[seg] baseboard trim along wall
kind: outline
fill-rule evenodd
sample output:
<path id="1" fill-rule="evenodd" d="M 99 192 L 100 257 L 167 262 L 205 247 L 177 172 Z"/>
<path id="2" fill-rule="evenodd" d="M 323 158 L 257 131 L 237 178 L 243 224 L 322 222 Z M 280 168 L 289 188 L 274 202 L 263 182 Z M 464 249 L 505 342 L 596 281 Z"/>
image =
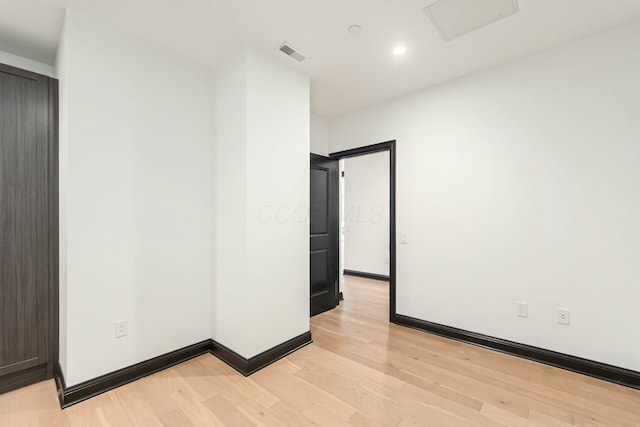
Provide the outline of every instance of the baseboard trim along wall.
<path id="1" fill-rule="evenodd" d="M 55 379 L 61 408 L 65 408 L 121 386 L 204 354 L 210 353 L 229 365 L 246 377 L 312 342 L 310 331 L 302 334 L 248 359 L 220 344 L 210 339 L 179 349 L 139 363 L 95 378 L 70 387 L 66 386 L 65 380 L 59 363 L 56 368 Z"/>
<path id="2" fill-rule="evenodd" d="M 390 281 L 390 276 L 364 272 L 352 270 L 344 269 L 343 272 L 344 275 L 347 275 L 359 277 L 375 280 L 384 281 Z"/>
<path id="3" fill-rule="evenodd" d="M 245 376 L 248 376 L 295 351 L 311 343 L 312 339 L 310 331 L 302 334 L 261 353 L 248 359 L 242 356 L 230 349 L 214 341 L 211 353 Z"/>
<path id="4" fill-rule="evenodd" d="M 188 346 L 139 363 L 95 378 L 70 387 L 66 387 L 65 381 L 59 366 L 57 370 L 56 381 L 61 408 L 65 408 L 100 394 L 160 371 L 198 356 L 209 352 L 211 348 L 211 340 L 206 340 L 199 343 Z"/>
<path id="5" fill-rule="evenodd" d="M 392 319 L 393 323 L 449 338 L 523 358 L 604 380 L 621 385 L 640 390 L 640 372 L 630 370 L 582 358 L 510 341 L 486 335 L 426 321 L 403 315 L 396 314 Z"/>

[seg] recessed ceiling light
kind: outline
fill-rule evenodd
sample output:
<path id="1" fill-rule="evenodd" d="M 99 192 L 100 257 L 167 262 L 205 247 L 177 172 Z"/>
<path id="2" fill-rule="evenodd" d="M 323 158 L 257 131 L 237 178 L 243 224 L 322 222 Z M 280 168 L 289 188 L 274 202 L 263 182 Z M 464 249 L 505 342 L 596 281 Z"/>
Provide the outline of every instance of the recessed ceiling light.
<path id="1" fill-rule="evenodd" d="M 359 25 L 351 25 L 348 29 L 349 33 L 354 34 L 360 34 L 362 30 L 361 26 Z"/>
<path id="2" fill-rule="evenodd" d="M 401 56 L 405 54 L 407 50 L 406 46 L 402 45 L 397 45 L 393 50 L 393 54 L 397 56 Z"/>

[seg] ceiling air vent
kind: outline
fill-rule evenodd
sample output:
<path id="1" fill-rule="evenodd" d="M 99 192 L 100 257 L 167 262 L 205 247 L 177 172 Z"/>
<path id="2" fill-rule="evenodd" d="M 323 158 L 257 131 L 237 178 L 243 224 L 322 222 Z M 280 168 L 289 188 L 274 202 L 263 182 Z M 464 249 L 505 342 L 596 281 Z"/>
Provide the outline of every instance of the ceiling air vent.
<path id="1" fill-rule="evenodd" d="M 285 54 L 295 59 L 299 62 L 305 60 L 305 57 L 294 49 L 289 46 L 285 42 L 280 45 L 279 50 Z"/>
<path id="2" fill-rule="evenodd" d="M 516 13 L 519 11 L 518 0 L 438 0 L 423 9 L 429 17 L 444 40 L 449 41 L 457 38 L 507 17 Z"/>

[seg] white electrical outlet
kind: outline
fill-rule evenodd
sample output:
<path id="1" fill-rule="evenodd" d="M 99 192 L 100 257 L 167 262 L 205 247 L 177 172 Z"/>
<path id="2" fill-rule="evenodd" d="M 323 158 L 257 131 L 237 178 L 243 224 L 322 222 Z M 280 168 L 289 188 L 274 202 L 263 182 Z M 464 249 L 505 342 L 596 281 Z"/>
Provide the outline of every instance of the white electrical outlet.
<path id="1" fill-rule="evenodd" d="M 127 320 L 122 320 L 115 323 L 115 337 L 118 338 L 128 335 L 128 329 Z"/>
<path id="2" fill-rule="evenodd" d="M 569 325 L 570 323 L 570 313 L 569 309 L 558 308 L 557 311 L 557 323 L 562 324 Z"/>
<path id="3" fill-rule="evenodd" d="M 517 307 L 517 316 L 522 317 L 528 317 L 528 307 L 527 303 L 523 302 L 518 302 L 516 303 Z"/>

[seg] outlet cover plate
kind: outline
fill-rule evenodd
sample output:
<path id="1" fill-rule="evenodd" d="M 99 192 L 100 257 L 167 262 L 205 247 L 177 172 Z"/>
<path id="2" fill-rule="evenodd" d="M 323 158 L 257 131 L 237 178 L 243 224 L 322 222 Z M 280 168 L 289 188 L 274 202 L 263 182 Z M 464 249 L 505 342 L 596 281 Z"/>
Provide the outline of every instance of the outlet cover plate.
<path id="1" fill-rule="evenodd" d="M 570 313 L 569 309 L 559 308 L 557 310 L 557 323 L 567 325 L 571 324 L 570 323 Z"/>

